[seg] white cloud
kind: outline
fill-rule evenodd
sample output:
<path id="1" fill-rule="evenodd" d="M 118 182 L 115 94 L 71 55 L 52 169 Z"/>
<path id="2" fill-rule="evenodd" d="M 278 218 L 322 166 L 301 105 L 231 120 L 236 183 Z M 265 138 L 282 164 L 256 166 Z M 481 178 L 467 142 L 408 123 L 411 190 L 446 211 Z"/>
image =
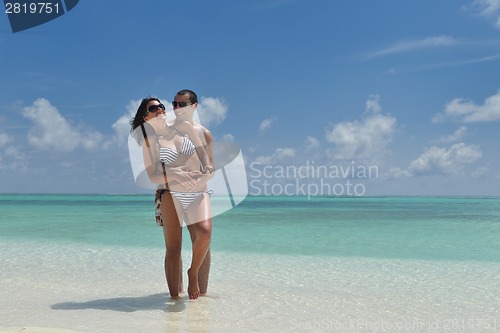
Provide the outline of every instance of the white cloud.
<path id="1" fill-rule="evenodd" d="M 433 117 L 433 122 L 441 122 L 450 119 L 457 120 L 465 123 L 480 122 L 491 122 L 500 120 L 500 90 L 494 95 L 487 97 L 482 105 L 478 105 L 471 101 L 467 101 L 461 98 L 456 98 L 447 104 L 443 113 L 440 113 Z"/>
<path id="2" fill-rule="evenodd" d="M 23 172 L 27 170 L 27 165 L 28 159 L 25 153 L 14 146 L 9 146 L 4 149 L 3 155 L 4 156 L 0 155 L 0 170 L 6 169 L 17 172 Z M 6 157 L 3 164 L 2 163 L 3 157 Z"/>
<path id="3" fill-rule="evenodd" d="M 277 158 L 280 159 L 282 159 L 290 157 L 295 157 L 296 153 L 296 150 L 292 148 L 277 148 L 275 153 Z"/>
<path id="4" fill-rule="evenodd" d="M 1 133 L 0 134 L 0 148 L 3 147 L 12 140 L 7 134 Z"/>
<path id="5" fill-rule="evenodd" d="M 201 97 L 198 106 L 198 112 L 202 125 L 207 127 L 221 123 L 225 118 L 228 111 L 228 107 L 224 101 L 218 98 L 208 97 Z"/>
<path id="6" fill-rule="evenodd" d="M 234 135 L 230 134 L 224 134 L 222 138 L 222 141 L 230 142 L 234 142 L 235 140 Z"/>
<path id="7" fill-rule="evenodd" d="M 428 64 L 414 67 L 411 71 L 432 70 L 443 68 L 447 68 L 463 66 L 480 63 L 487 62 L 495 61 L 500 59 L 500 54 L 493 54 L 495 55 L 485 56 L 478 58 L 467 59 L 455 61 L 450 61 Z M 466 44 L 474 45 L 478 45 L 482 42 L 474 43 L 470 42 Z"/>
<path id="8" fill-rule="evenodd" d="M 273 157 L 272 155 L 268 155 L 264 156 L 259 156 L 254 160 L 257 162 L 263 164 L 271 164 Z"/>
<path id="9" fill-rule="evenodd" d="M 500 12 L 500 0 L 476 0 L 473 2 L 473 6 L 474 5 L 481 10 L 481 14 L 484 15 L 489 15 L 496 14 L 499 10 Z"/>
<path id="10" fill-rule="evenodd" d="M 463 9 L 468 10 L 482 17 L 486 20 L 492 22 L 495 27 L 500 28 L 500 0 L 473 0 L 470 5 L 464 6 Z"/>
<path id="11" fill-rule="evenodd" d="M 116 142 L 121 144 L 126 142 L 129 133 L 131 128 L 130 121 L 131 120 L 133 115 L 128 114 L 130 115 L 125 115 L 121 117 L 111 126 L 115 133 L 114 132 L 113 140 Z"/>
<path id="12" fill-rule="evenodd" d="M 32 106 L 24 108 L 23 116 L 27 118 L 33 122 L 34 127 L 29 133 L 28 138 L 28 142 L 33 146 L 40 149 L 47 150 L 53 149 L 63 151 L 73 151 L 78 145 L 78 137 L 64 117 L 62 117 L 58 110 L 46 99 L 40 98 L 35 101 Z"/>
<path id="13" fill-rule="evenodd" d="M 453 134 L 445 136 L 442 137 L 437 140 L 437 142 L 442 143 L 448 143 L 457 142 L 461 140 L 463 138 L 467 131 L 467 127 L 463 126 L 460 127 L 460 128 L 456 130 Z"/>
<path id="14" fill-rule="evenodd" d="M 471 6 L 473 11 L 478 11 L 480 15 L 489 20 L 493 20 L 494 25 L 498 28 L 500 28 L 500 0 L 474 0 Z"/>
<path id="15" fill-rule="evenodd" d="M 370 95 L 367 102 L 365 113 L 361 120 L 350 121 L 346 121 L 335 124 L 332 128 L 326 131 L 326 140 L 330 143 L 334 144 L 335 148 L 327 152 L 332 158 L 343 160 L 370 159 L 375 159 L 386 153 L 388 144 L 392 141 L 392 138 L 396 129 L 396 118 L 388 115 L 380 114 L 381 110 L 378 95 Z"/>
<path id="16" fill-rule="evenodd" d="M 106 143 L 106 147 L 115 144 L 120 145 L 124 145 L 127 141 L 128 136 L 130 132 L 131 127 L 130 122 L 134 116 L 142 100 L 131 100 L 126 107 L 126 113 L 122 116 L 111 126 L 114 131 L 114 135 L 111 142 Z"/>
<path id="17" fill-rule="evenodd" d="M 98 147 L 102 138 L 100 133 L 93 131 L 79 129 L 71 125 L 48 100 L 41 98 L 35 101 L 32 106 L 25 107 L 22 114 L 33 123 L 33 127 L 28 134 L 28 140 L 29 144 L 38 149 L 45 150 L 53 150 L 67 152 L 73 151 L 81 146 L 86 150 L 91 150 Z"/>
<path id="18" fill-rule="evenodd" d="M 86 131 L 88 132 L 84 132 L 80 133 L 80 143 L 84 150 L 91 151 L 93 151 L 103 147 L 103 143 L 104 139 L 102 134 L 100 132 L 94 131 Z"/>
<path id="19" fill-rule="evenodd" d="M 486 176 L 490 170 L 489 169 L 488 167 L 479 167 L 471 173 L 472 176 L 476 178 L 480 178 Z"/>
<path id="20" fill-rule="evenodd" d="M 320 146 L 319 140 L 316 138 L 311 136 L 307 136 L 306 141 L 306 150 L 308 150 L 308 151 L 316 148 Z"/>
<path id="21" fill-rule="evenodd" d="M 412 40 L 402 41 L 395 44 L 379 51 L 374 52 L 366 56 L 365 59 L 366 59 L 398 53 L 428 48 L 437 47 L 449 46 L 454 45 L 458 42 L 454 37 L 440 35 L 442 36 L 428 37 L 423 39 L 417 40 Z"/>
<path id="22" fill-rule="evenodd" d="M 376 94 L 370 94 L 366 102 L 366 112 L 370 113 L 380 113 L 382 109 L 380 103 L 380 95 Z"/>
<path id="23" fill-rule="evenodd" d="M 255 159 L 255 161 L 264 164 L 271 164 L 287 158 L 292 158 L 296 156 L 296 150 L 292 148 L 277 148 L 274 153 L 270 155 L 260 156 Z"/>
<path id="24" fill-rule="evenodd" d="M 7 147 L 5 150 L 5 156 L 8 156 L 10 160 L 11 159 L 17 159 L 15 160 L 25 159 L 26 157 L 26 155 L 18 150 L 16 147 L 10 146 L 12 147 Z"/>
<path id="25" fill-rule="evenodd" d="M 275 121 L 275 118 L 273 117 L 269 118 L 267 118 L 263 120 L 259 126 L 259 130 L 262 134 L 263 133 L 270 129 L 272 125 Z"/>
<path id="26" fill-rule="evenodd" d="M 396 177 L 443 175 L 457 175 L 461 173 L 465 165 L 472 163 L 482 157 L 482 153 L 479 147 L 474 145 L 467 145 L 463 143 L 453 144 L 449 149 L 434 146 L 427 149 L 416 159 L 412 161 L 407 169 L 403 170 L 399 168 L 394 168 L 389 171 L 389 176 Z"/>
<path id="27" fill-rule="evenodd" d="M 395 178 L 410 177 L 411 175 L 409 172 L 409 171 L 401 169 L 402 168 L 394 167 L 396 168 L 391 168 L 386 175 L 389 178 Z"/>

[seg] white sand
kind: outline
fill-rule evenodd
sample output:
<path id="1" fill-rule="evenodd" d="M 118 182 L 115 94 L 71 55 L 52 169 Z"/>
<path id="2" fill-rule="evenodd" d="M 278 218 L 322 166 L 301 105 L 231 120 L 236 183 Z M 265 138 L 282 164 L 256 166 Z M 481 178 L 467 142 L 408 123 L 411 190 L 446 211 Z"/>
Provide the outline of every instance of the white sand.
<path id="1" fill-rule="evenodd" d="M 168 299 L 162 268 L 163 250 L 149 249 L 78 246 L 60 246 L 30 243 L 0 242 L 0 259 L 2 263 L 0 274 L 0 332 L 86 332 L 90 333 L 107 332 L 300 332 L 494 332 L 500 330 L 500 284 L 498 279 L 499 263 L 391 260 L 360 258 L 305 257 L 230 253 L 214 253 L 208 296 L 191 302 L 185 295 L 178 302 Z"/>
<path id="2" fill-rule="evenodd" d="M 27 333 L 82 333 L 72 330 L 53 328 L 30 327 L 0 327 L 0 333 L 14 333 L 18 332 Z"/>

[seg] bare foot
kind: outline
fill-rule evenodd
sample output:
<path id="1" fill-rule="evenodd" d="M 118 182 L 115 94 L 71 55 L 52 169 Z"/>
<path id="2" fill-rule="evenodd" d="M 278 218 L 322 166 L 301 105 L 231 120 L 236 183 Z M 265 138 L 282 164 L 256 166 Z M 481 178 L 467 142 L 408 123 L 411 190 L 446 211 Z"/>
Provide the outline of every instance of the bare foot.
<path id="1" fill-rule="evenodd" d="M 172 299 L 176 300 L 181 299 L 181 296 L 178 295 L 181 294 L 184 292 L 183 289 L 182 283 L 179 284 L 179 289 L 177 294 L 175 295 L 173 295 L 170 293 L 171 300 Z"/>
<path id="2" fill-rule="evenodd" d="M 189 281 L 188 290 L 188 294 L 190 299 L 196 299 L 200 296 L 200 292 L 198 282 L 198 278 L 197 274 L 191 274 L 191 269 L 188 269 L 188 275 Z"/>

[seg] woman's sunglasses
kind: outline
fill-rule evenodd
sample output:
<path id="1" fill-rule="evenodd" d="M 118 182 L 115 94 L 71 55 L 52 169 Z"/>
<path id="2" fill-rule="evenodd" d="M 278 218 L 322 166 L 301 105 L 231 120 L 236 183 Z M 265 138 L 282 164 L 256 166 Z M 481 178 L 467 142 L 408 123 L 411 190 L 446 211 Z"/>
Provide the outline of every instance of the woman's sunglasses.
<path id="1" fill-rule="evenodd" d="M 160 104 L 154 105 L 149 106 L 147 110 L 149 112 L 156 112 L 159 108 L 163 110 L 164 111 L 166 110 L 165 106 L 161 103 Z"/>
<path id="2" fill-rule="evenodd" d="M 182 101 L 180 102 L 174 101 L 173 100 L 172 105 L 174 108 L 178 106 L 182 108 L 187 106 L 190 105 L 194 104 L 195 103 L 190 103 Z"/>

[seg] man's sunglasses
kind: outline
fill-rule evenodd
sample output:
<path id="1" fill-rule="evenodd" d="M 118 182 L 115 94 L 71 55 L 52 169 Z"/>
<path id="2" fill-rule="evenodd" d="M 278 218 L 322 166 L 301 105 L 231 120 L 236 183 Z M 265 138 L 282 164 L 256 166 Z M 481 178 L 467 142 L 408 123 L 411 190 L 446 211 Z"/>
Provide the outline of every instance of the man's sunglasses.
<path id="1" fill-rule="evenodd" d="M 178 106 L 182 108 L 187 106 L 190 105 L 194 104 L 195 103 L 190 103 L 182 101 L 180 102 L 174 101 L 173 100 L 172 105 L 174 108 Z"/>
<path id="2" fill-rule="evenodd" d="M 163 110 L 164 111 L 166 110 L 165 106 L 161 103 L 160 104 L 154 105 L 149 106 L 147 110 L 149 112 L 156 112 L 159 108 Z"/>

